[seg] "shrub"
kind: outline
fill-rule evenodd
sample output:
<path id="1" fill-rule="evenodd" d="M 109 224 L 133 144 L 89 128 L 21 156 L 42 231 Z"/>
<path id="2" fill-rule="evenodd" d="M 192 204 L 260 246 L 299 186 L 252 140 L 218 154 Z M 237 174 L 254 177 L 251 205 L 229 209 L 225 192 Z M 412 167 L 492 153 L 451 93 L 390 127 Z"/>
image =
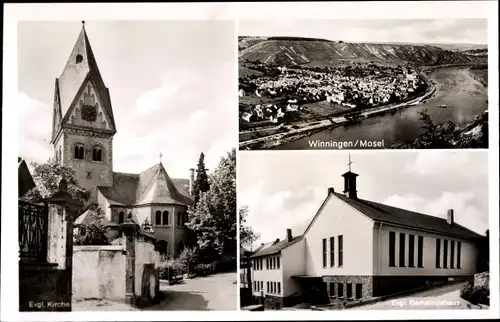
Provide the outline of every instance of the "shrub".
<path id="1" fill-rule="evenodd" d="M 479 286 L 474 286 L 473 280 L 469 280 L 460 290 L 460 297 L 469 302 L 475 305 L 480 304 L 484 304 L 489 305 L 489 298 L 488 300 L 489 292 L 489 288 L 487 285 Z"/>

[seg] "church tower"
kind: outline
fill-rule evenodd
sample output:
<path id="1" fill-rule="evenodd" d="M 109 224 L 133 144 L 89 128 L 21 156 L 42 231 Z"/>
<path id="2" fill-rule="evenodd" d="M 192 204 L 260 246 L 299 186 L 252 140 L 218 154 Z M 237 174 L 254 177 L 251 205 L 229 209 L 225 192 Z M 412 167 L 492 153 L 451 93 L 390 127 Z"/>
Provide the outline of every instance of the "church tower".
<path id="1" fill-rule="evenodd" d="M 112 141 L 116 130 L 109 91 L 105 85 L 101 76 L 86 33 L 83 21 L 82 29 L 73 48 L 68 60 L 60 77 L 55 79 L 55 85 L 51 144 L 53 145 L 55 158 L 64 165 L 71 167 L 75 170 L 77 180 L 82 187 L 90 190 L 97 186 L 112 186 L 113 180 L 113 166 Z"/>

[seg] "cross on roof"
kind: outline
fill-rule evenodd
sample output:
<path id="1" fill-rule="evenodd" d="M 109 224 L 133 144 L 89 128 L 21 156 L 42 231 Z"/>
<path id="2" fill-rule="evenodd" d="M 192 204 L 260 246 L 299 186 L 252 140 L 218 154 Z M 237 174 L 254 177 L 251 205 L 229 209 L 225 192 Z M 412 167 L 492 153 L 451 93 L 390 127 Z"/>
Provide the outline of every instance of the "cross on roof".
<path id="1" fill-rule="evenodd" d="M 159 155 L 160 159 L 160 164 L 162 161 L 162 157 L 163 155 L 161 151 Z"/>
<path id="2" fill-rule="evenodd" d="M 348 161 L 349 172 L 351 172 L 351 165 L 353 162 L 351 160 L 351 156 L 349 152 L 349 163 Z"/>

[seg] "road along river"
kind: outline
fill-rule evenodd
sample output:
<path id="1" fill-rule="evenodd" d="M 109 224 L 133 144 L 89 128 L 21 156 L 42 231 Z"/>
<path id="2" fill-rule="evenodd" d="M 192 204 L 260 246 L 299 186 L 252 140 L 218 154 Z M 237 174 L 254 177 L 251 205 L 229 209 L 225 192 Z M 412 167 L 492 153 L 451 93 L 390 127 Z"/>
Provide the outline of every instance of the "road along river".
<path id="1" fill-rule="evenodd" d="M 345 143 L 360 141 L 383 142 L 383 146 L 376 146 L 390 148 L 393 143 L 400 141 L 407 143 L 413 142 L 423 131 L 418 113 L 422 108 L 426 108 L 434 123 L 444 122 L 449 120 L 460 126 L 464 125 L 472 121 L 478 115 L 487 110 L 487 89 L 479 82 L 471 77 L 468 71 L 468 67 L 444 67 L 433 70 L 427 76 L 436 83 L 436 94 L 423 103 L 405 108 L 393 113 L 368 118 L 359 123 L 346 126 L 341 126 L 323 131 L 275 147 L 272 149 L 314 149 L 315 143 L 318 148 L 321 142 L 332 142 L 352 148 L 363 148 L 359 145 L 355 146 Z M 447 108 L 440 108 L 439 105 L 447 105 Z"/>

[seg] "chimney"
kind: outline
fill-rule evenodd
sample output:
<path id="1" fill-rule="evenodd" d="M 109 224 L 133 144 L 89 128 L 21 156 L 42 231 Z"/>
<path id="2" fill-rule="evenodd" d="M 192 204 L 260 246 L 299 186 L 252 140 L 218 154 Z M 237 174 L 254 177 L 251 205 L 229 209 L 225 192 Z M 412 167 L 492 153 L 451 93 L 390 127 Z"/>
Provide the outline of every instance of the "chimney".
<path id="1" fill-rule="evenodd" d="M 276 244 L 280 242 L 280 240 L 278 237 L 273 244 Z"/>
<path id="2" fill-rule="evenodd" d="M 287 229 L 287 233 L 286 238 L 287 242 L 290 242 L 292 239 L 292 231 L 291 229 Z"/>
<path id="3" fill-rule="evenodd" d="M 351 199 L 357 199 L 356 180 L 356 176 L 357 178 L 358 174 L 348 171 L 342 175 L 344 178 L 344 189 L 343 193 L 348 197 Z"/>
<path id="4" fill-rule="evenodd" d="M 447 222 L 449 225 L 453 225 L 454 223 L 454 211 L 453 209 L 449 209 L 447 212 Z"/>
<path id="5" fill-rule="evenodd" d="M 335 192 L 333 187 L 329 187 L 327 193 L 328 191 L 328 195 L 333 194 Z"/>
<path id="6" fill-rule="evenodd" d="M 192 196 L 193 191 L 194 177 L 194 173 L 195 169 L 194 168 L 190 168 L 192 169 L 189 169 L 190 173 L 189 182 L 189 192 Z"/>

